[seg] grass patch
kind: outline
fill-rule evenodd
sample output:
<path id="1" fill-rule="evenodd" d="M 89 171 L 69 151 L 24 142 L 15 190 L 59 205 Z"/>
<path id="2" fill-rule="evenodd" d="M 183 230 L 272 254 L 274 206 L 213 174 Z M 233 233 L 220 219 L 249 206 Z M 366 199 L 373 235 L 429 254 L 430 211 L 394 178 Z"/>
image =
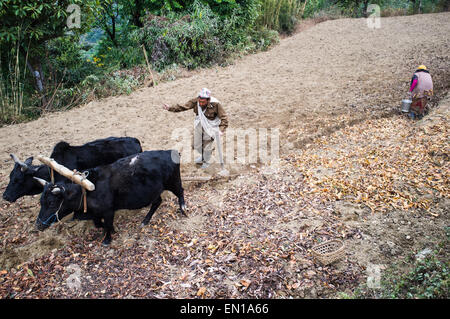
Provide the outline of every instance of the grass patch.
<path id="1" fill-rule="evenodd" d="M 353 294 L 343 293 L 338 293 L 338 298 L 345 299 L 364 299 L 368 298 L 383 299 L 449 299 L 450 267 L 447 250 L 449 239 L 449 227 L 446 228 L 447 240 L 437 245 L 434 250 L 422 258 L 418 258 L 414 253 L 406 259 L 407 264 L 399 262 L 392 265 L 381 273 L 380 289 L 373 289 L 364 284 L 357 288 Z"/>

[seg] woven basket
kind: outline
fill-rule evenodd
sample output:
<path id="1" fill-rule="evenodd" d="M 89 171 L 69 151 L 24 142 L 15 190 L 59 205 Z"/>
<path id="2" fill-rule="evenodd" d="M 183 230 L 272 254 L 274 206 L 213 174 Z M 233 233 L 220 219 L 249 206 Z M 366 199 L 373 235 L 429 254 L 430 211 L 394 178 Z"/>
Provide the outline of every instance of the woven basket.
<path id="1" fill-rule="evenodd" d="M 341 258 L 345 256 L 345 252 L 344 243 L 340 240 L 331 240 L 326 242 L 325 242 L 315 246 L 312 249 L 312 253 L 314 257 L 324 265 L 328 265 Z"/>

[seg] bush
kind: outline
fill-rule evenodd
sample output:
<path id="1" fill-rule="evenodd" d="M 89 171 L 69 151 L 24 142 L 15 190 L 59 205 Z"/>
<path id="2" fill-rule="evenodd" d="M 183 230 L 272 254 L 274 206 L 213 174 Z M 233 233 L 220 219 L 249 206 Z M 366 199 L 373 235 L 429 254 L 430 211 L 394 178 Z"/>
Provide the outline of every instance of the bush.
<path id="1" fill-rule="evenodd" d="M 108 73 L 122 69 L 128 69 L 141 64 L 145 63 L 143 52 L 141 46 L 139 29 L 128 25 L 121 28 L 116 37 L 117 45 L 116 47 L 109 37 L 104 37 L 98 44 L 92 59 L 97 59 L 95 62 L 97 66 L 103 69 L 103 73 Z"/>
<path id="2" fill-rule="evenodd" d="M 148 71 L 142 67 L 135 67 L 130 69 L 114 71 L 103 75 L 99 77 L 92 75 L 85 78 L 80 87 L 83 101 L 90 98 L 96 97 L 98 98 L 123 94 L 130 94 L 132 91 L 141 86 L 145 79 Z"/>
<path id="3" fill-rule="evenodd" d="M 279 35 L 277 31 L 268 29 L 269 28 L 263 27 L 258 30 L 251 32 L 252 43 L 254 43 L 254 50 L 257 51 L 264 51 L 268 50 L 271 46 L 278 43 L 279 41 Z"/>
<path id="4" fill-rule="evenodd" d="M 112 77 L 108 77 L 104 85 L 108 89 L 109 89 L 117 94 L 125 94 L 129 95 L 135 88 L 139 86 L 139 80 L 133 76 L 128 74 L 121 74 L 118 72 L 113 72 Z M 116 94 L 111 94 L 114 95 Z"/>
<path id="5" fill-rule="evenodd" d="M 83 51 L 79 43 L 79 37 L 66 36 L 49 41 L 47 45 L 48 58 L 45 64 L 46 73 L 53 83 L 50 85 L 54 86 L 63 79 L 64 85 L 70 87 L 78 84 L 87 76 L 95 72 L 95 67 L 84 58 L 82 53 Z"/>
<path id="6" fill-rule="evenodd" d="M 305 9 L 303 13 L 303 17 L 307 18 L 311 18 L 312 17 L 319 12 L 323 12 L 328 10 L 329 8 L 334 7 L 334 2 L 330 0 L 309 0 L 306 5 Z"/>
<path id="7" fill-rule="evenodd" d="M 448 262 L 440 262 L 435 256 L 431 256 L 422 261 L 418 262 L 415 266 L 409 273 L 400 275 L 399 277 L 387 278 L 385 283 L 386 287 L 384 293 L 384 297 L 389 298 L 405 298 L 414 299 L 418 298 L 425 299 L 445 298 L 446 300 L 449 296 L 449 291 L 450 275 Z"/>
<path id="8" fill-rule="evenodd" d="M 314 13 L 312 16 L 315 19 L 319 19 L 317 20 L 321 21 L 344 18 L 344 16 L 341 9 L 336 5 L 335 5 L 322 9 Z"/>
<path id="9" fill-rule="evenodd" d="M 258 34 L 262 36 L 266 35 L 274 37 L 266 32 L 254 33 L 250 36 L 253 32 L 250 26 L 257 16 L 255 1 L 247 1 L 245 6 L 236 7 L 229 15 L 222 17 L 213 12 L 209 6 L 196 1 L 185 15 L 172 13 L 162 17 L 149 14 L 146 18 L 144 26 L 139 32 L 139 41 L 144 44 L 149 53 L 150 62 L 156 70 L 161 71 L 167 67 L 175 64 L 190 69 L 225 63 L 227 57 L 233 52 L 252 49 L 260 44 L 261 38 L 255 38 Z M 263 39 L 264 47 L 269 43 L 273 43 L 273 39 Z"/>
<path id="10" fill-rule="evenodd" d="M 450 264 L 448 260 L 448 253 L 445 248 L 448 246 L 449 235 L 447 231 L 447 239 L 439 244 L 435 251 L 421 260 L 416 260 L 415 254 L 409 257 L 412 263 L 406 273 L 404 269 L 404 265 L 396 264 L 392 265 L 382 273 L 381 284 L 381 289 L 370 289 L 363 285 L 359 287 L 351 297 L 354 298 L 372 298 L 397 299 L 449 299 L 450 269 Z"/>
<path id="11" fill-rule="evenodd" d="M 216 62 L 217 52 L 221 52 L 221 46 L 215 34 L 215 29 L 218 23 L 210 11 L 200 12 L 196 17 L 186 16 L 182 17 L 173 15 L 169 18 L 148 15 L 144 28 L 141 32 L 141 42 L 143 42 L 150 53 L 149 58 L 152 65 L 158 70 L 162 70 L 166 67 L 173 64 L 180 64 L 189 68 L 194 68 L 206 62 Z"/>

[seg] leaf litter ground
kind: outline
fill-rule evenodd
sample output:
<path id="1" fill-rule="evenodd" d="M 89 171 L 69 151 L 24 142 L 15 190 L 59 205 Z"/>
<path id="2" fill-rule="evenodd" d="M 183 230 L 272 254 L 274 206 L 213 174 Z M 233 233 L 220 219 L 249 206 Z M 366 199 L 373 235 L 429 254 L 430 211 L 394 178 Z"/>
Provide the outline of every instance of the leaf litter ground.
<path id="1" fill-rule="evenodd" d="M 345 19 L 325 22 L 283 41 L 271 51 L 246 57 L 232 66 L 213 72 L 206 70 L 188 79 L 182 79 L 126 96 L 102 100 L 64 113 L 55 113 L 33 122 L 1 128 L 0 146 L 7 152 L 17 152 L 20 158 L 39 152 L 49 153 L 52 146 L 62 138 L 79 145 L 88 139 L 117 135 L 132 135 L 142 139 L 144 149 L 165 148 L 170 135 L 169 124 L 175 127 L 186 127 L 192 124 L 184 118 L 163 114 L 159 110 L 164 97 L 168 103 L 180 102 L 208 82 L 226 104 L 234 127 L 261 126 L 281 129 L 281 158 L 278 166 L 253 165 L 235 169 L 241 175 L 228 181 L 184 184 L 189 218 L 179 215 L 175 196 L 168 195 L 147 227 L 138 227 L 147 210 L 117 212 L 112 247 L 104 249 L 100 244 L 102 234 L 88 222 L 71 222 L 66 220 L 42 233 L 35 232 L 33 224 L 39 210 L 38 196 L 25 198 L 14 204 L 0 203 L 0 297 L 5 298 L 272 298 L 331 298 L 341 291 L 351 291 L 367 278 L 367 266 L 405 259 L 408 253 L 431 247 L 444 237 L 448 225 L 449 190 L 448 183 L 448 101 L 445 97 L 449 85 L 448 14 L 411 16 L 383 19 L 383 28 L 372 35 L 359 20 Z M 433 71 L 436 94 L 431 115 L 420 122 L 412 122 L 397 114 L 399 97 L 406 91 L 409 78 L 404 72 L 425 61 Z M 311 248 L 316 244 L 335 238 L 345 240 L 346 257 L 329 267 L 319 264 L 311 257 Z M 408 37 L 418 22 L 432 33 L 419 48 L 412 48 Z M 6 154 L 0 170 L 2 186 L 6 186 L 11 166 Z M 303 81 L 294 81 L 302 72 L 310 75 Z M 192 167 L 185 166 L 182 173 L 196 173 Z M 243 109 L 241 101 L 252 101 Z M 88 113 L 91 121 L 82 121 Z M 373 47 L 374 40 L 383 44 Z"/>

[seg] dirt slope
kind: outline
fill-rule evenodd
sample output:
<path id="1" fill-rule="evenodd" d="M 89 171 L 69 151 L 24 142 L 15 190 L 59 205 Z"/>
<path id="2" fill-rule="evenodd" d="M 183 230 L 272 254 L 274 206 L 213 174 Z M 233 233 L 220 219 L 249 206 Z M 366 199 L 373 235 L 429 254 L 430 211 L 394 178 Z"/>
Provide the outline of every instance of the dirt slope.
<path id="1" fill-rule="evenodd" d="M 443 86 L 445 72 L 449 73 L 449 41 L 447 35 L 450 28 L 448 13 L 388 18 L 383 19 L 381 29 L 372 30 L 367 27 L 365 19 L 346 19 L 324 22 L 283 41 L 270 51 L 248 56 L 228 67 L 204 70 L 191 77 L 140 90 L 128 96 L 120 96 L 93 102 L 68 112 L 51 114 L 33 122 L 0 128 L 0 149 L 4 151 L 1 172 L 6 172 L 10 167 L 8 152 L 15 152 L 21 157 L 42 152 L 49 155 L 54 144 L 62 139 L 77 145 L 97 138 L 126 135 L 138 137 L 143 143 L 144 149 L 166 148 L 173 129 L 183 127 L 191 129 L 193 116 L 192 112 L 177 114 L 161 111 L 161 104 L 183 102 L 194 96 L 201 87 L 208 87 L 218 99 L 222 101 L 230 118 L 230 127 L 246 127 L 249 120 L 255 127 L 310 127 L 309 120 L 318 121 L 318 115 L 347 114 L 352 117 L 357 117 L 369 111 L 379 111 L 396 107 L 406 91 L 414 68 L 420 63 L 426 64 L 432 71 L 436 82 Z"/>
<path id="2" fill-rule="evenodd" d="M 360 258 L 351 258 L 337 268 L 313 266 L 308 250 L 314 243 L 332 235 L 339 237 L 342 231 L 350 238 L 361 238 L 361 226 L 343 224 L 332 211 L 339 211 L 331 201 L 327 206 L 305 186 L 307 182 L 297 176 L 286 179 L 290 169 L 281 169 L 282 186 L 277 183 L 277 175 L 266 177 L 256 167 L 238 168 L 244 177 L 222 183 L 186 184 L 186 195 L 191 218 L 183 219 L 175 213 L 175 202 L 170 195 L 146 230 L 136 227 L 146 212 L 120 212 L 115 222 L 118 230 L 108 254 L 120 257 L 107 261 L 97 241 L 90 242 L 98 232 L 85 223 L 76 224 L 62 223 L 44 233 L 33 233 L 33 223 L 39 209 L 38 197 L 25 198 L 14 204 L 2 203 L 0 223 L 1 231 L 1 268 L 9 268 L 24 263 L 25 267 L 4 273 L 2 296 L 35 296 L 76 295 L 80 296 L 213 297 L 279 297 L 288 295 L 318 297 L 326 286 L 332 291 L 347 289 L 357 283 L 364 266 Z M 208 87 L 223 104 L 229 116 L 230 128 L 279 128 L 281 132 L 281 155 L 285 160 L 311 148 L 319 157 L 329 150 L 312 148 L 313 143 L 353 124 L 356 136 L 368 125 L 395 127 L 397 109 L 407 90 L 412 72 L 418 64 L 426 64 L 433 75 L 437 100 L 449 89 L 450 61 L 450 13 L 403 17 L 383 18 L 379 30 L 369 30 L 364 19 L 344 19 L 324 22 L 284 40 L 270 51 L 244 57 L 231 66 L 200 71 L 190 77 L 139 90 L 128 96 L 120 96 L 93 102 L 67 112 L 50 114 L 32 122 L 0 128 L 0 190 L 5 189 L 12 164 L 8 154 L 14 152 L 22 159 L 31 155 L 50 154 L 53 145 L 62 139 L 73 144 L 81 144 L 94 139 L 111 136 L 133 136 L 140 139 L 144 149 L 167 149 L 176 143 L 170 139 L 175 128 L 192 128 L 193 112 L 171 113 L 162 110 L 161 104 L 183 102 L 194 96 L 201 87 Z M 66 266 L 79 263 L 84 275 L 82 292 L 68 289 Z M 107 265 L 113 274 L 107 284 L 96 281 L 106 275 L 99 270 Z M 351 150 L 352 145 L 338 139 L 336 146 Z M 196 172 L 191 165 L 185 165 L 183 171 L 187 174 Z M 29 268 L 34 275 L 23 281 L 21 276 L 26 275 Z M 45 273 L 52 273 L 53 280 L 45 277 Z M 401 122 L 404 129 L 409 122 Z"/>

